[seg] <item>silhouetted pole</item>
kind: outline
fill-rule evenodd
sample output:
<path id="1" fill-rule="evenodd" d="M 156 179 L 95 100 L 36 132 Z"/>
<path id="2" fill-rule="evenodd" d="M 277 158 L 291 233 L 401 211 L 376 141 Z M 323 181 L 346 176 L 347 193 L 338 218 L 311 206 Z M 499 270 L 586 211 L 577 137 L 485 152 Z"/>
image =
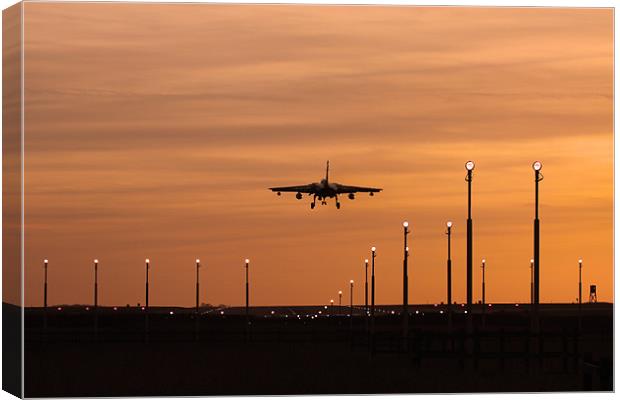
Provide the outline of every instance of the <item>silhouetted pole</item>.
<path id="1" fill-rule="evenodd" d="M 353 317 L 353 289 L 354 281 L 352 280 L 350 280 L 350 312 L 351 320 Z"/>
<path id="2" fill-rule="evenodd" d="M 452 222 L 448 221 L 446 224 L 447 229 L 446 233 L 447 237 L 447 296 L 448 314 L 449 326 L 452 327 L 452 280 L 451 245 L 451 234 Z"/>
<path id="3" fill-rule="evenodd" d="M 146 279 L 145 288 L 145 298 L 146 296 L 145 303 L 145 341 L 148 341 L 149 327 L 149 311 L 150 313 L 149 306 L 149 277 L 150 261 L 147 257 L 147 259 L 145 259 Z"/>
<path id="4" fill-rule="evenodd" d="M 486 303 L 485 296 L 485 274 L 486 260 L 484 259 L 482 259 L 482 265 L 481 263 L 482 273 L 482 303 L 483 307 Z"/>
<path id="5" fill-rule="evenodd" d="M 47 289 L 48 283 L 48 261 L 46 258 L 44 261 L 44 290 L 43 297 L 44 315 L 43 322 L 44 330 L 47 331 L 47 315 L 48 311 L 47 306 L 47 297 L 48 287 Z"/>
<path id="6" fill-rule="evenodd" d="M 403 225 L 403 240 L 404 238 L 403 247 L 403 295 L 402 318 L 402 328 L 403 346 L 406 346 L 406 339 L 408 335 L 408 324 L 409 320 L 408 305 L 408 256 L 407 235 L 410 233 L 408 229 L 408 222 L 404 220 Z"/>
<path id="7" fill-rule="evenodd" d="M 371 306 L 371 326 L 374 331 L 374 326 L 375 304 L 375 266 L 376 248 L 372 246 L 371 251 Z"/>
<path id="8" fill-rule="evenodd" d="M 582 259 L 579 259 L 579 295 L 578 299 L 579 303 L 578 308 L 578 329 L 581 334 L 582 326 Z"/>
<path id="9" fill-rule="evenodd" d="M 582 303 L 582 259 L 580 259 L 578 260 L 579 264 L 579 282 L 578 286 L 579 294 L 578 298 L 579 304 L 580 306 Z"/>
<path id="10" fill-rule="evenodd" d="M 542 168 L 541 162 L 535 161 L 532 166 L 534 170 L 535 182 L 535 209 L 534 232 L 534 317 L 533 326 L 536 331 L 539 329 L 539 311 L 540 289 L 540 233 L 539 210 L 538 208 L 539 204 L 539 182 L 544 178 L 540 171 Z"/>
<path id="11" fill-rule="evenodd" d="M 96 258 L 94 261 L 94 311 L 93 309 L 94 315 L 94 328 L 95 336 L 99 335 L 98 334 L 98 261 Z"/>
<path id="12" fill-rule="evenodd" d="M 245 259 L 245 304 L 246 324 L 250 325 L 249 324 L 249 259 Z"/>
<path id="13" fill-rule="evenodd" d="M 330 315 L 334 315 L 334 301 L 332 298 L 330 301 Z"/>
<path id="14" fill-rule="evenodd" d="M 341 315 L 342 313 L 342 293 L 341 289 L 338 293 L 339 297 L 339 305 L 338 314 Z"/>
<path id="15" fill-rule="evenodd" d="M 373 246 L 371 249 L 371 308 L 370 312 L 371 322 L 370 330 L 371 338 L 370 342 L 371 350 L 371 354 L 374 354 L 375 342 L 374 344 L 375 334 L 375 267 L 376 247 Z"/>
<path id="16" fill-rule="evenodd" d="M 98 305 L 98 261 L 96 258 L 94 261 L 94 306 L 95 310 L 97 309 Z"/>
<path id="17" fill-rule="evenodd" d="M 198 313 L 199 309 L 199 278 L 200 260 L 196 258 L 196 293 L 195 297 L 196 297 L 195 301 L 195 305 L 196 313 Z"/>
<path id="18" fill-rule="evenodd" d="M 145 305 L 147 313 L 148 313 L 149 307 L 149 268 L 150 261 L 148 258 L 145 260 L 146 270 L 146 278 L 145 295 L 146 299 L 145 301 Z"/>
<path id="19" fill-rule="evenodd" d="M 44 289 L 43 300 L 44 310 L 47 311 L 47 305 L 48 281 L 48 261 L 46 258 L 44 261 Z"/>
<path id="20" fill-rule="evenodd" d="M 473 263 L 472 259 L 473 255 L 473 226 L 471 208 L 471 192 L 472 174 L 476 164 L 472 161 L 468 161 L 465 165 L 467 171 L 466 180 L 468 187 L 468 208 L 467 231 L 467 256 L 466 279 L 467 285 L 466 292 L 468 319 L 472 319 L 472 289 L 473 285 L 472 272 L 472 267 Z"/>
<path id="21" fill-rule="evenodd" d="M 530 261 L 530 273 L 531 277 L 530 288 L 530 304 L 533 304 L 534 302 L 534 271 L 533 267 L 534 265 L 534 261 L 532 258 Z"/>
<path id="22" fill-rule="evenodd" d="M 365 259 L 365 311 L 366 317 L 368 314 L 368 268 L 368 259 Z"/>

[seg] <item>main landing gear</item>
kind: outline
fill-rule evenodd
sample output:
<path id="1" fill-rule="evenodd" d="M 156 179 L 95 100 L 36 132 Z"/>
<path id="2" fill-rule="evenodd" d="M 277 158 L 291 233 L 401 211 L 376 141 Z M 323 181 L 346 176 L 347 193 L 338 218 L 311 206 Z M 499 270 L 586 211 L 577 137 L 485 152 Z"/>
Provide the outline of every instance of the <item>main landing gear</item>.
<path id="1" fill-rule="evenodd" d="M 311 204 L 310 205 L 311 209 L 314 209 L 316 205 L 316 194 L 313 198 L 313 200 Z"/>

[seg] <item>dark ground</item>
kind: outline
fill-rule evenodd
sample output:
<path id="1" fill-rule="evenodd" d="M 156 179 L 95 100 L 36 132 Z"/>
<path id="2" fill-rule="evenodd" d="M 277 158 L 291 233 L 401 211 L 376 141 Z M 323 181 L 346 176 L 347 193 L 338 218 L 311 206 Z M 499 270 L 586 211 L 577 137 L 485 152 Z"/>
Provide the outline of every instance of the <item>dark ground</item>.
<path id="1" fill-rule="evenodd" d="M 485 308 L 484 318 L 479 309 L 474 310 L 473 333 L 467 337 L 464 309 L 456 305 L 451 332 L 444 306 L 411 306 L 408 339 L 403 341 L 399 306 L 380 306 L 376 316 L 375 352 L 371 350 L 365 319 L 357 308 L 351 321 L 348 307 L 329 309 L 322 307 L 267 307 L 251 309 L 251 328 L 247 333 L 243 308 L 202 309 L 198 325 L 193 309 L 171 308 L 151 308 L 149 315 L 149 335 L 145 334 L 145 312 L 137 308 L 99 308 L 96 331 L 93 308 L 78 307 L 48 308 L 46 329 L 43 309 L 26 309 L 25 362 L 25 393 L 26 397 L 183 395 L 416 393 L 457 392 L 513 392 L 613 390 L 613 304 L 584 304 L 582 311 L 582 330 L 578 330 L 578 305 L 541 305 L 541 335 L 531 335 L 529 305 L 495 305 Z"/>

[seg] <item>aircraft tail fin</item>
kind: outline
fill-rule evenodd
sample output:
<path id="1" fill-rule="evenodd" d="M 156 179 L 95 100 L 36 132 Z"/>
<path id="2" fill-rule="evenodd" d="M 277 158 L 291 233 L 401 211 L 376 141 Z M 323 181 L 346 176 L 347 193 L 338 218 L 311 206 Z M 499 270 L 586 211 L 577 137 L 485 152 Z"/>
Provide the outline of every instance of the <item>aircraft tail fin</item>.
<path id="1" fill-rule="evenodd" d="M 326 171 L 326 176 L 325 178 L 328 183 L 329 179 L 329 160 L 327 160 Z"/>

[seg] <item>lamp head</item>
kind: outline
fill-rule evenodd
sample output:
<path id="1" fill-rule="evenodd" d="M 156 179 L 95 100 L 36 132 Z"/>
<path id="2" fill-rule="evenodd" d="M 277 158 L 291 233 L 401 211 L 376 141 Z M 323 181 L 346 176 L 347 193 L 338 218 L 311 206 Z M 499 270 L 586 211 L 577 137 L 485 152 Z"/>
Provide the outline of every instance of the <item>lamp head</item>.
<path id="1" fill-rule="evenodd" d="M 369 260 L 367 259 L 365 259 L 365 264 L 368 264 Z"/>
<path id="2" fill-rule="evenodd" d="M 408 221 L 404 221 L 403 224 L 404 227 L 407 228 L 409 224 L 408 225 Z"/>
<path id="3" fill-rule="evenodd" d="M 452 227 L 452 221 L 448 221 L 446 224 L 447 227 L 450 228 Z"/>
<path id="4" fill-rule="evenodd" d="M 333 304 L 334 302 L 333 298 L 332 300 L 331 298 L 330 303 Z"/>
<path id="5" fill-rule="evenodd" d="M 373 246 L 371 249 L 372 252 L 375 252 L 376 251 L 376 247 Z"/>
<path id="6" fill-rule="evenodd" d="M 246 264 L 249 264 L 250 260 L 246 258 L 245 261 Z"/>
<path id="7" fill-rule="evenodd" d="M 540 161 L 536 161 L 532 164 L 532 168 L 536 171 L 540 171 L 542 168 L 542 163 Z"/>
<path id="8" fill-rule="evenodd" d="M 409 252 L 409 246 L 406 246 L 405 250 L 408 252 Z"/>
<path id="9" fill-rule="evenodd" d="M 338 293 L 340 296 L 342 293 L 341 289 Z"/>
<path id="10" fill-rule="evenodd" d="M 475 167 L 475 163 L 472 161 L 467 161 L 465 165 L 465 168 L 469 171 L 473 171 L 473 170 Z"/>
<path id="11" fill-rule="evenodd" d="M 45 258 L 44 263 L 47 264 L 48 262 L 47 258 L 46 260 Z"/>
<path id="12" fill-rule="evenodd" d="M 97 264 L 98 264 L 98 259 L 94 259 L 94 263 Z"/>
<path id="13" fill-rule="evenodd" d="M 579 261 L 579 264 L 582 264 L 583 259 L 582 261 L 581 257 L 578 261 Z"/>
<path id="14" fill-rule="evenodd" d="M 196 263 L 199 264 L 200 263 L 200 259 L 196 259 Z"/>
<path id="15" fill-rule="evenodd" d="M 530 263 L 534 264 L 532 263 L 534 263 L 534 259 L 530 259 Z"/>
<path id="16" fill-rule="evenodd" d="M 148 258 L 144 260 L 146 261 L 145 262 L 148 264 L 150 261 Z"/>
<path id="17" fill-rule="evenodd" d="M 482 259 L 482 263 L 485 264 L 486 263 L 486 259 Z"/>
<path id="18" fill-rule="evenodd" d="M 350 284 L 353 284 L 355 282 L 352 280 L 350 280 Z"/>

